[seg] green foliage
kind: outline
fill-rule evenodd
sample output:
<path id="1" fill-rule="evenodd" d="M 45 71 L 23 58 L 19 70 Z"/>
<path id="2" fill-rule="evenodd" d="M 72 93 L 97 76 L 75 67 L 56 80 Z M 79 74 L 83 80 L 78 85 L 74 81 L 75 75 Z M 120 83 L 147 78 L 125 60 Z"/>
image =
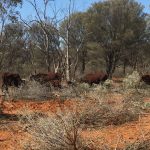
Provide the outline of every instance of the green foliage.
<path id="1" fill-rule="evenodd" d="M 26 33 L 25 32 L 26 29 L 24 28 L 23 24 L 19 23 L 10 23 L 6 25 L 3 31 L 3 37 L 2 35 L 3 42 L 1 48 L 0 46 L 1 56 L 1 70 L 6 70 L 6 67 L 8 71 L 15 72 L 22 72 L 24 64 L 29 62 L 29 60 L 27 59 L 29 55 L 28 51 L 26 49 L 26 43 L 25 38 L 24 38 Z"/>
<path id="2" fill-rule="evenodd" d="M 105 52 L 105 57 L 106 67 L 107 73 L 111 76 L 114 71 L 115 71 L 116 67 L 121 59 L 125 56 L 125 52 L 129 54 L 132 49 L 133 51 L 133 47 L 135 47 L 135 44 L 138 40 L 138 45 L 145 40 L 145 33 L 146 25 L 145 16 L 146 16 L 143 11 L 143 7 L 139 3 L 134 0 L 113 0 L 109 1 L 99 2 L 94 4 L 88 9 L 87 14 L 87 19 L 85 23 L 86 23 L 87 32 L 93 33 L 89 36 L 89 40 L 97 42 L 104 48 Z M 126 55 L 128 57 L 129 55 Z"/>
<path id="3" fill-rule="evenodd" d="M 13 15 L 12 11 L 13 13 L 13 8 L 17 7 L 18 4 L 22 4 L 22 0 L 1 0 L 0 3 L 0 17 L 1 17 L 7 14 L 10 15 L 12 13 Z"/>

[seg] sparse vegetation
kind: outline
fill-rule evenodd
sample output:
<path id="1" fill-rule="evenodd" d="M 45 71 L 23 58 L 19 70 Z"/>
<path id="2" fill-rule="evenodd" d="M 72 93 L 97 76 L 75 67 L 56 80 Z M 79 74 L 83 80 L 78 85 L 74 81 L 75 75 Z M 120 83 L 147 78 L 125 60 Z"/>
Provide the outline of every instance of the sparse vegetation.
<path id="1" fill-rule="evenodd" d="M 85 147 L 86 146 L 82 138 L 81 139 L 81 134 L 82 128 L 81 128 L 78 115 L 76 111 L 72 111 L 66 109 L 62 110 L 56 111 L 58 112 L 47 117 L 36 116 L 36 118 L 31 114 L 29 114 L 22 120 L 26 120 L 25 125 L 28 133 L 31 134 L 32 142 L 30 140 L 29 144 L 28 142 L 24 145 L 25 147 L 25 149 L 34 149 L 32 148 L 39 150 L 43 149 L 48 150 L 58 150 L 62 149 L 69 150 L 83 150 Z"/>
<path id="2" fill-rule="evenodd" d="M 0 75 L 2 91 L 0 99 L 0 149 L 12 149 L 7 145 L 12 145 L 13 149 L 22 150 L 21 147 L 14 147 L 14 145 L 21 144 L 24 150 L 117 150 L 121 149 L 128 150 L 150 150 L 150 84 L 150 58 L 150 13 L 143 6 L 146 4 L 137 0 L 105 0 L 93 3 L 89 0 L 89 7 L 79 11 L 74 0 L 68 0 L 66 8 L 59 9 L 57 3 L 52 0 L 0 0 Z M 20 6 L 25 7 L 27 2 L 35 17 L 26 17 L 27 11 L 23 15 Z M 78 0 L 77 5 L 81 5 L 82 0 Z M 127 133 L 132 134 L 131 138 Z M 73 10 L 77 7 L 77 11 Z"/>
<path id="3" fill-rule="evenodd" d="M 52 90 L 53 92 L 53 88 L 52 85 L 48 84 L 50 85 L 42 85 L 39 83 L 35 81 L 28 81 L 25 85 L 19 88 L 16 88 L 12 89 L 10 93 L 9 93 L 11 98 L 14 99 L 33 99 L 40 100 L 49 98 L 53 97 Z"/>
<path id="4" fill-rule="evenodd" d="M 150 150 L 150 140 L 149 139 L 147 140 L 138 140 L 135 142 L 129 145 L 124 149 L 127 150 Z"/>

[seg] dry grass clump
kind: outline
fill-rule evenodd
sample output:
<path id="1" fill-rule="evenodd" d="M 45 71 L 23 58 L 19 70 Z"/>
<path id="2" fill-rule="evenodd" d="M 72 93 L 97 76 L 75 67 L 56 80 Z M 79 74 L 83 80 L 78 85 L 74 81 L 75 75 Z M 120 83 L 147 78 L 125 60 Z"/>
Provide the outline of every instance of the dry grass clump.
<path id="1" fill-rule="evenodd" d="M 51 85 L 47 86 L 48 85 L 42 85 L 39 83 L 35 81 L 28 81 L 25 85 L 21 87 L 16 89 L 13 92 L 12 91 L 10 96 L 14 99 L 33 99 L 40 100 L 44 98 L 47 98 L 52 96 L 51 92 L 53 87 Z"/>
<path id="2" fill-rule="evenodd" d="M 123 88 L 126 89 L 133 88 L 137 88 L 139 86 L 141 77 L 140 76 L 138 72 L 136 71 L 135 71 L 131 74 L 126 76 L 123 80 Z"/>
<path id="3" fill-rule="evenodd" d="M 148 140 L 138 140 L 135 142 L 127 146 L 126 146 L 125 150 L 150 150 L 150 139 L 146 139 Z"/>
<path id="4" fill-rule="evenodd" d="M 128 91 L 132 92 L 136 92 L 135 91 L 143 95 L 144 96 L 145 96 L 149 97 L 150 95 L 150 86 L 147 84 L 141 81 L 141 78 L 140 74 L 136 71 L 135 70 L 132 74 L 128 75 L 123 79 L 122 88 L 120 88 L 120 92 L 130 92 Z"/>
<path id="5" fill-rule="evenodd" d="M 32 136 L 32 140 L 30 140 L 26 143 L 22 143 L 24 144 L 24 149 L 29 150 L 29 149 L 44 150 L 81 150 L 86 149 L 84 148 L 89 146 L 87 145 L 85 145 L 85 143 L 81 137 L 80 132 L 81 134 L 82 129 L 80 125 L 78 115 L 76 111 L 72 111 L 65 109 L 64 110 L 60 110 L 55 114 L 50 115 L 49 117 L 45 117 L 37 116 L 36 120 L 32 115 L 26 117 L 26 124 L 25 124 L 27 132 Z"/>
<path id="6" fill-rule="evenodd" d="M 89 84 L 85 83 L 82 83 L 78 84 L 75 86 L 73 88 L 74 91 L 78 97 L 86 97 L 87 93 L 89 93 L 92 89 Z"/>
<path id="7" fill-rule="evenodd" d="M 116 107 L 113 107 L 112 105 L 105 102 L 109 96 L 110 95 L 105 93 L 105 94 L 98 98 L 99 99 L 94 99 L 83 101 L 82 108 L 83 108 L 81 114 L 80 119 L 81 117 L 81 122 L 83 123 L 86 128 L 93 127 L 102 127 L 108 125 L 118 125 L 122 124 L 126 122 L 137 120 L 143 108 L 144 103 L 143 102 L 143 97 L 141 96 L 137 93 L 128 94 L 128 96 L 125 96 L 121 104 Z M 94 96 L 95 98 L 95 95 Z"/>
<path id="8" fill-rule="evenodd" d="M 122 109 L 118 110 L 114 116 L 114 117 L 113 121 L 115 125 L 122 124 L 126 122 L 133 121 L 138 119 L 139 115 L 142 111 L 142 108 L 144 104 L 143 99 L 143 97 L 139 94 L 135 92 L 136 93 L 129 94 L 128 97 L 127 95 L 123 101 L 123 105 Z M 113 116 L 112 117 L 113 119 Z"/>
<path id="9" fill-rule="evenodd" d="M 20 122 L 22 125 L 23 130 L 27 132 L 30 136 L 29 140 L 24 140 L 20 141 L 21 144 L 25 150 L 32 150 L 30 149 L 39 150 L 101 150 L 105 148 L 106 150 L 106 144 L 100 145 L 95 145 L 95 140 L 89 139 L 91 138 L 86 139 L 83 137 L 82 132 L 84 129 L 84 122 L 87 118 L 83 119 L 85 120 L 81 120 L 83 116 L 82 117 L 81 106 L 80 104 L 80 109 L 78 106 L 71 110 L 66 108 L 62 109 L 59 109 L 56 114 L 53 114 L 49 116 L 46 116 L 41 113 L 33 113 L 27 110 L 24 114 L 22 110 L 22 116 L 20 116 Z M 97 140 L 98 142 L 102 142 L 103 138 L 98 138 Z M 109 149 L 107 145 L 107 150 Z M 92 116 L 93 118 L 96 116 Z"/>
<path id="10" fill-rule="evenodd" d="M 79 118 L 80 120 L 80 124 L 82 124 L 83 128 L 91 128 L 102 127 L 104 126 L 106 121 L 105 117 L 110 113 L 111 113 L 111 109 L 107 106 L 99 103 L 99 102 L 94 103 L 91 101 L 89 101 L 84 104 L 84 103 L 77 108 L 80 108 L 80 114 Z"/>
<path id="11" fill-rule="evenodd" d="M 77 86 L 72 86 L 65 88 L 61 89 L 59 93 L 60 97 L 60 99 L 65 100 L 69 98 L 76 98 L 80 97 L 79 93 L 76 87 Z"/>
<path id="12" fill-rule="evenodd" d="M 64 100 L 70 98 L 75 98 L 77 99 L 82 97 L 82 98 L 86 96 L 87 93 L 91 90 L 90 86 L 86 83 L 80 83 L 82 84 L 78 83 L 73 83 L 66 87 L 62 87 L 64 88 L 60 89 L 59 94 L 60 99 Z"/>
<path id="13" fill-rule="evenodd" d="M 108 79 L 104 82 L 104 86 L 108 88 L 112 88 L 113 84 L 113 80 Z"/>
<path id="14" fill-rule="evenodd" d="M 106 98 L 107 99 L 109 91 L 107 87 L 103 85 L 99 84 L 100 85 L 94 85 L 94 87 L 86 94 L 86 98 L 87 98 L 98 101 L 101 103 L 103 100 L 104 102 Z"/>

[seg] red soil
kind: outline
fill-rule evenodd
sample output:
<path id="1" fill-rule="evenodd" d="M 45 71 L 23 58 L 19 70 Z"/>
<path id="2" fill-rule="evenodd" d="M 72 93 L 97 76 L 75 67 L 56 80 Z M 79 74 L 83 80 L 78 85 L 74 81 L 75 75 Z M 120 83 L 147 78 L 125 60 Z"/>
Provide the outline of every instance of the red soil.
<path id="1" fill-rule="evenodd" d="M 119 126 L 109 126 L 102 129 L 88 130 L 86 130 L 82 132 L 82 136 L 87 139 L 92 139 L 95 143 L 97 145 L 105 144 L 110 146 L 114 148 L 119 147 L 126 145 L 126 143 L 131 143 L 137 140 L 137 139 L 141 139 L 141 140 L 149 138 L 147 135 L 150 131 L 150 114 L 145 114 L 147 115 L 142 115 L 139 117 L 139 121 L 130 122 Z M 71 108 L 77 103 L 73 100 L 67 100 L 60 104 L 59 100 L 52 101 L 54 100 L 40 102 L 19 100 L 20 101 L 12 102 L 8 101 L 4 103 L 3 108 L 4 109 L 3 113 L 6 114 L 16 114 L 23 108 L 27 108 L 32 111 L 36 111 L 43 112 L 47 113 L 56 112 L 58 108 L 65 106 L 69 108 Z M 18 126 L 18 125 L 17 121 L 5 121 L 5 120 L 0 122 L 0 150 L 21 150 L 20 142 L 19 144 L 20 139 L 25 139 L 27 136 L 25 132 L 21 131 L 21 130 Z M 108 100 L 107 102 L 111 104 L 116 104 L 118 105 L 122 99 L 121 95 L 116 96 L 111 96 L 112 99 L 114 97 L 114 100 Z M 146 101 L 149 100 L 147 97 Z M 10 122 L 10 126 L 8 126 L 9 124 Z"/>

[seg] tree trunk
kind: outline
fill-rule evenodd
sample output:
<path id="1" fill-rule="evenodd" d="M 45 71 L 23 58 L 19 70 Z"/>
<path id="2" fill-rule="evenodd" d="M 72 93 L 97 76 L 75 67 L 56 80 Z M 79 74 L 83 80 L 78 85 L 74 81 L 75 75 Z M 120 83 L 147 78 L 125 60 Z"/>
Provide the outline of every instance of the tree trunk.
<path id="1" fill-rule="evenodd" d="M 85 70 L 85 69 L 86 61 L 85 63 L 86 59 L 85 61 L 86 53 L 84 50 L 82 53 L 81 68 L 81 74 L 84 74 Z"/>
<path id="2" fill-rule="evenodd" d="M 47 62 L 47 71 L 50 72 L 50 65 L 51 67 L 50 62 L 50 58 L 49 53 L 48 51 Z"/>
<path id="3" fill-rule="evenodd" d="M 116 59 L 114 54 L 113 53 L 109 53 L 106 57 L 106 71 L 110 80 L 111 78 L 112 80 L 112 76 L 116 68 Z"/>
<path id="4" fill-rule="evenodd" d="M 70 66 L 69 61 L 69 27 L 67 30 L 67 44 L 66 57 L 66 80 L 69 81 L 70 81 L 70 72 L 69 67 L 70 69 L 69 64 Z"/>
<path id="5" fill-rule="evenodd" d="M 127 61 L 125 58 L 123 65 L 123 74 L 126 75 L 126 71 Z"/>

